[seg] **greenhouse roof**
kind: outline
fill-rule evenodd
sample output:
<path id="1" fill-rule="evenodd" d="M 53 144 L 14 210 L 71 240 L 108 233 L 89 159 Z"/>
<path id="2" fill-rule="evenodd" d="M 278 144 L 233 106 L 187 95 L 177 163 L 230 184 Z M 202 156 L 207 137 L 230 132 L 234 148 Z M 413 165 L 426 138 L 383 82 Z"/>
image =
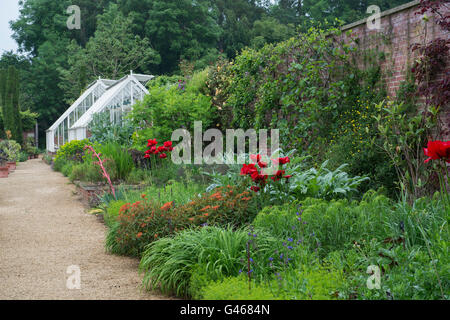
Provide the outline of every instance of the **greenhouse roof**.
<path id="1" fill-rule="evenodd" d="M 117 81 L 112 85 L 108 87 L 106 91 L 78 121 L 74 123 L 71 129 L 75 128 L 79 128 L 86 127 L 92 119 L 93 114 L 102 112 L 109 103 L 115 98 L 121 94 L 128 84 L 132 83 L 137 86 L 146 94 L 148 94 L 148 91 L 144 85 L 142 85 L 146 83 L 154 77 L 149 75 L 131 74 Z"/>

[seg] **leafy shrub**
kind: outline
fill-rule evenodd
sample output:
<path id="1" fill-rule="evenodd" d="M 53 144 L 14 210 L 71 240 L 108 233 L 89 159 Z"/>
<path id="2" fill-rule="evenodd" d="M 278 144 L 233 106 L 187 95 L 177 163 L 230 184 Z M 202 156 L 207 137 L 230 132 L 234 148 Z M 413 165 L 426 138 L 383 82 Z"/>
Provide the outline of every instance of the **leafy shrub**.
<path id="1" fill-rule="evenodd" d="M 195 224 L 207 223 L 210 225 L 230 225 L 235 227 L 239 227 L 248 224 L 252 222 L 257 213 L 257 209 L 254 203 L 253 195 L 246 191 L 240 192 L 240 190 L 229 186 L 215 189 L 212 193 L 205 193 L 195 198 L 190 202 L 184 205 L 179 206 L 174 210 L 180 215 L 185 215 L 190 217 L 189 219 Z"/>
<path id="2" fill-rule="evenodd" d="M 132 204 L 127 203 L 120 209 L 116 224 L 108 231 L 106 243 L 106 247 L 110 252 L 118 254 L 134 256 L 139 256 L 146 245 L 159 238 L 171 235 L 175 232 L 183 229 L 189 225 L 188 217 L 176 215 L 173 211 L 173 203 L 170 202 L 162 206 L 157 203 L 147 199 L 144 194 L 141 200 Z"/>
<path id="3" fill-rule="evenodd" d="M 72 163 L 74 162 L 68 161 L 66 162 L 65 162 L 61 169 L 61 173 L 66 177 L 69 177 L 71 175 L 74 164 Z"/>
<path id="4" fill-rule="evenodd" d="M 297 199 L 303 199 L 307 197 L 313 197 L 325 199 L 331 199 L 345 197 L 349 197 L 357 191 L 357 187 L 363 182 L 370 179 L 367 177 L 359 177 L 361 176 L 350 177 L 347 173 L 342 170 L 347 165 L 342 165 L 333 171 L 326 168 L 328 161 L 325 161 L 318 170 L 314 168 L 293 175 L 290 181 L 291 189 Z"/>
<path id="5" fill-rule="evenodd" d="M 248 277 L 242 276 L 211 283 L 202 289 L 202 294 L 204 299 L 209 300 L 273 300 L 281 299 L 286 300 L 327 300 L 336 299 L 338 290 L 344 285 L 344 279 L 341 272 L 324 268 L 317 265 L 312 266 L 307 266 L 297 269 L 291 269 L 285 272 L 277 273 L 276 277 L 262 282 L 252 280 L 249 288 L 249 281 Z"/>
<path id="6" fill-rule="evenodd" d="M 186 230 L 177 234 L 174 238 L 163 238 L 149 245 L 143 255 L 140 264 L 140 271 L 144 273 L 143 283 L 146 289 L 150 290 L 158 288 L 165 294 L 174 294 L 185 297 L 195 295 L 194 291 L 190 287 L 193 273 L 201 272 L 203 279 L 199 282 L 206 283 L 239 273 L 239 262 L 244 252 L 247 239 L 247 230 L 224 229 L 216 227 L 205 227 L 195 230 Z M 198 284 L 192 288 L 197 291 Z"/>
<path id="7" fill-rule="evenodd" d="M 141 131 L 137 131 L 133 136 L 133 143 L 137 150 L 142 150 L 146 145 L 146 141 L 147 137 L 152 137 L 162 141 L 166 141 L 171 139 L 172 132 L 177 129 L 184 128 L 193 133 L 194 121 L 203 121 L 203 128 L 206 128 L 212 123 L 213 111 L 210 98 L 203 94 L 199 89 L 200 80 L 194 75 L 193 80 L 187 82 L 185 86 L 178 83 L 165 84 L 158 81 L 152 81 L 149 90 L 150 94 L 146 95 L 143 101 L 136 104 L 130 113 L 129 116 L 134 126 L 144 129 Z"/>
<path id="8" fill-rule="evenodd" d="M 102 174 L 98 167 L 93 164 L 88 162 L 89 163 L 74 164 L 70 173 L 69 178 L 71 181 L 79 181 L 95 183 L 102 182 L 104 181 Z M 109 168 L 110 173 L 112 168 Z"/>
<path id="9" fill-rule="evenodd" d="M 94 114 L 92 120 L 89 124 L 88 129 L 91 134 L 89 141 L 95 142 L 103 144 L 109 142 L 115 142 L 121 145 L 126 146 L 131 146 L 132 140 L 131 138 L 134 131 L 134 127 L 127 119 L 123 119 L 121 124 L 111 123 L 109 113 L 103 112 L 101 113 Z"/>
<path id="10" fill-rule="evenodd" d="M 108 171 L 113 181 L 114 180 L 125 180 L 133 169 L 134 167 L 134 163 L 132 158 L 128 151 L 116 142 L 108 142 L 100 146 L 100 150 L 103 157 L 111 161 L 113 163 L 109 164 L 114 167 L 115 175 Z"/>
<path id="11" fill-rule="evenodd" d="M 120 210 L 125 204 L 126 206 L 126 202 L 122 200 L 115 200 L 110 202 L 108 207 L 106 211 L 103 216 L 105 222 L 107 226 L 112 227 L 115 222 L 116 222 L 120 212 Z"/>
<path id="12" fill-rule="evenodd" d="M 90 142 L 86 139 L 84 140 L 74 140 L 63 145 L 59 148 L 55 156 L 55 163 L 60 161 L 63 160 L 69 160 L 73 161 L 82 162 L 84 153 L 84 146 Z"/>
<path id="13" fill-rule="evenodd" d="M 252 282 L 250 291 L 248 279 L 244 276 L 240 276 L 238 277 L 230 277 L 226 279 L 212 283 L 202 289 L 202 295 L 204 300 L 272 300 L 283 299 L 282 297 L 278 297 L 274 294 L 272 292 L 270 288 L 264 284 Z"/>
<path id="14" fill-rule="evenodd" d="M 16 141 L 12 140 L 2 140 L 4 141 L 0 141 L 0 149 L 2 149 L 6 155 L 8 159 L 8 161 L 15 162 L 19 161 L 21 147 L 20 146 Z"/>

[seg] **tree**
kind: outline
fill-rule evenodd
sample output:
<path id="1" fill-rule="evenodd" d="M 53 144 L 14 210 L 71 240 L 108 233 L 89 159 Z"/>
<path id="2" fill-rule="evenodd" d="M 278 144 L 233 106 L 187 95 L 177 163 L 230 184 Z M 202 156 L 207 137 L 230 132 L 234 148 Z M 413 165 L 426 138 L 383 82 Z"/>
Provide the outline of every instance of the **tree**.
<path id="1" fill-rule="evenodd" d="M 132 25 L 132 21 L 130 17 L 125 17 L 119 10 L 117 5 L 112 4 L 105 13 L 98 17 L 98 27 L 94 35 L 86 44 L 86 48 L 82 48 L 73 40 L 68 46 L 69 55 L 68 58 L 69 69 L 60 68 L 63 80 L 60 86 L 65 92 L 66 101 L 70 103 L 77 98 L 88 83 L 98 77 L 114 79 L 117 79 L 132 70 L 144 72 L 150 72 L 149 65 L 157 65 L 161 59 L 158 53 L 150 47 L 148 39 L 133 34 L 131 29 Z"/>
<path id="2" fill-rule="evenodd" d="M 9 66 L 8 70 L 6 84 L 6 88 L 2 97 L 3 105 L 2 109 L 3 115 L 3 124 L 5 132 L 10 130 L 12 137 L 12 139 L 16 141 L 21 145 L 23 141 L 22 130 L 22 125 L 19 104 L 19 90 L 18 85 L 19 81 L 19 77 L 17 69 L 13 66 Z"/>
<path id="3" fill-rule="evenodd" d="M 217 24 L 215 14 L 211 1 L 207 0 L 190 1 L 192 0 L 154 0 L 149 3 L 148 16 L 145 25 L 145 33 L 151 40 L 155 48 L 163 58 L 157 70 L 161 73 L 170 73 L 176 70 L 180 59 L 191 61 L 203 59 L 206 55 L 211 55 L 211 51 L 216 51 L 218 38 L 221 30 Z"/>

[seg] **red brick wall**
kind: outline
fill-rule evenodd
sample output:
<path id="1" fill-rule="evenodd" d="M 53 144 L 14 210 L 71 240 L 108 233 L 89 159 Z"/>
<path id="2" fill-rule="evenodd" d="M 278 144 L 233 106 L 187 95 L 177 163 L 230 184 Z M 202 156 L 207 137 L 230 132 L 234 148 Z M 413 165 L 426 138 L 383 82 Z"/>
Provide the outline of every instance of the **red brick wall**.
<path id="1" fill-rule="evenodd" d="M 376 49 L 385 53 L 387 59 L 381 64 L 389 96 L 395 97 L 400 84 L 406 79 L 406 76 L 416 58 L 411 49 L 411 45 L 415 43 L 427 43 L 432 40 L 438 38 L 449 39 L 450 34 L 441 29 L 435 22 L 435 18 L 429 13 L 427 14 L 430 18 L 426 24 L 423 20 L 423 15 L 415 15 L 419 1 L 414 1 L 409 3 L 382 13 L 381 22 L 381 28 L 378 30 L 369 30 L 366 21 L 361 21 L 345 26 L 342 30 L 351 32 L 351 38 L 358 39 L 358 45 L 361 49 L 368 48 Z M 448 105 L 441 108 L 441 121 L 445 127 L 443 134 L 448 140 L 450 137 L 450 106 Z M 446 69 L 450 72 L 450 60 Z M 443 77 L 443 73 L 437 76 L 438 79 Z"/>

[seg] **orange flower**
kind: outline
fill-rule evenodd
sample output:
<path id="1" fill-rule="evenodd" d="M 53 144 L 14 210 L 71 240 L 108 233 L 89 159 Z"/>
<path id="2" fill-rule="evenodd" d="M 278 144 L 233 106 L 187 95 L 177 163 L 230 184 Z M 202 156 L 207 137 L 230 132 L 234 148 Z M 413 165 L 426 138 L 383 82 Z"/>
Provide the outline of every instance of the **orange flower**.
<path id="1" fill-rule="evenodd" d="M 187 220 L 192 221 L 195 219 L 193 218 L 192 217 Z"/>
<path id="2" fill-rule="evenodd" d="M 166 203 L 160 208 L 160 210 L 165 211 L 170 209 L 170 207 L 171 209 L 173 205 L 173 201 Z"/>
<path id="3" fill-rule="evenodd" d="M 207 213 L 205 213 L 204 216 L 206 217 L 210 214 Z"/>
<path id="4" fill-rule="evenodd" d="M 207 206 L 200 210 L 202 212 L 207 210 L 211 208 L 211 206 L 207 205 L 209 206 Z"/>
<path id="5" fill-rule="evenodd" d="M 158 238 L 158 234 L 156 234 L 155 233 L 154 238 Z"/>
<path id="6" fill-rule="evenodd" d="M 143 198 L 146 198 L 146 194 L 142 194 L 141 197 L 141 198 L 145 199 Z"/>
<path id="7" fill-rule="evenodd" d="M 146 225 L 146 223 L 142 223 L 141 226 L 143 229 Z"/>
<path id="8" fill-rule="evenodd" d="M 219 205 L 212 207 L 213 210 L 216 210 L 221 206 Z"/>
<path id="9" fill-rule="evenodd" d="M 142 236 L 142 232 L 140 232 L 135 236 L 138 238 L 140 238 Z"/>

